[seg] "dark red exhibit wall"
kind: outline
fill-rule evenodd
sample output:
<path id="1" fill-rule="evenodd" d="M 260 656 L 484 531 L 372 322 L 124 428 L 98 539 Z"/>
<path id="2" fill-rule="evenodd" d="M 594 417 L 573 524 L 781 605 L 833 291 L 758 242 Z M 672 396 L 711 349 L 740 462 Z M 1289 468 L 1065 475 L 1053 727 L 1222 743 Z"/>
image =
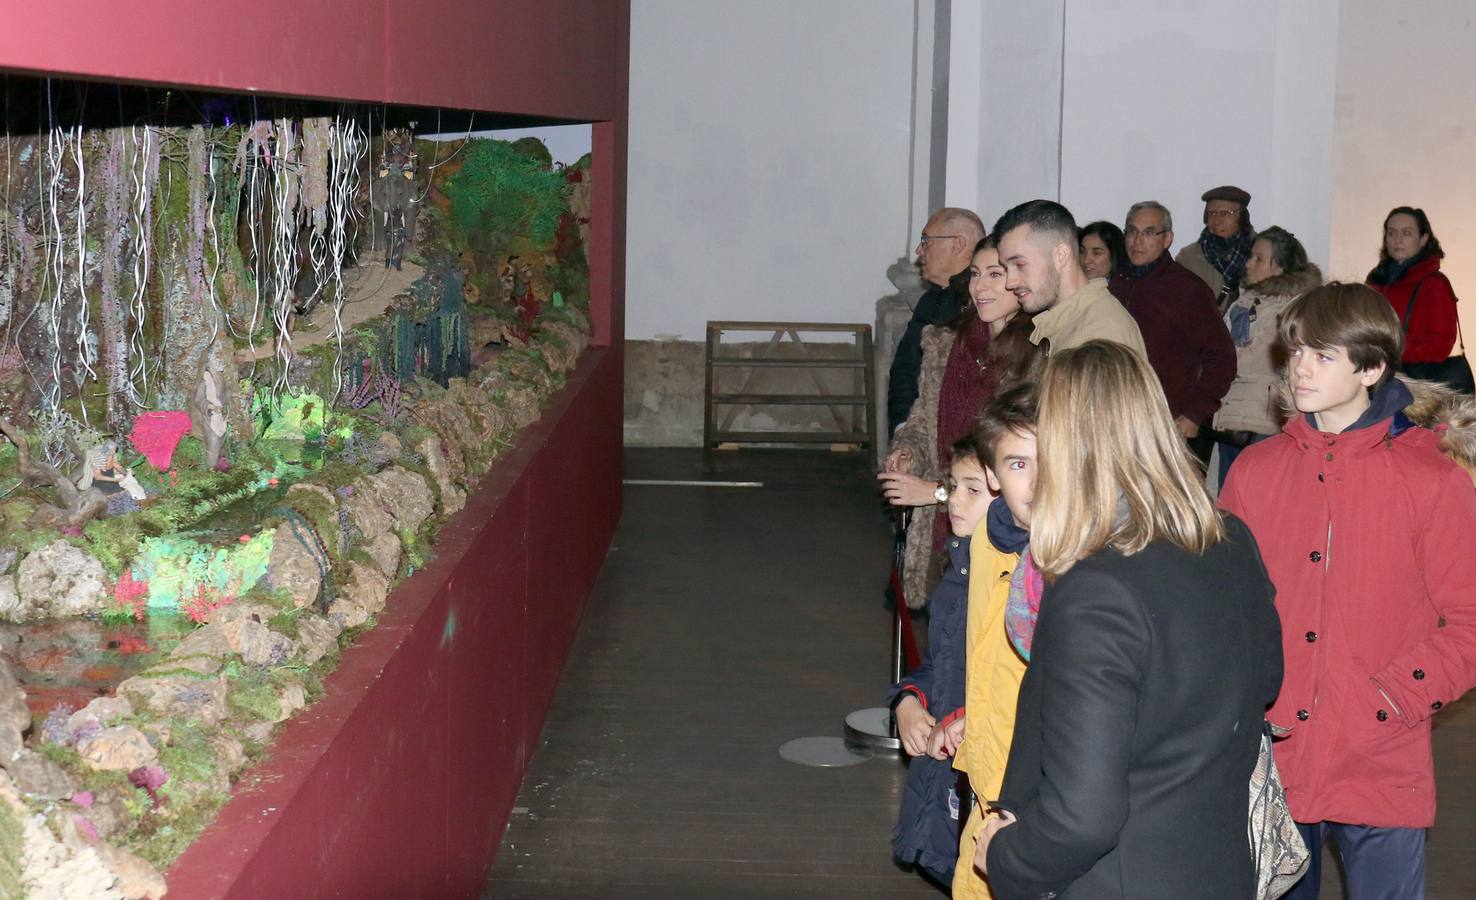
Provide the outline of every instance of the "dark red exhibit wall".
<path id="1" fill-rule="evenodd" d="M 393 592 L 378 625 L 347 651 L 327 682 L 325 698 L 286 724 L 265 762 L 248 772 L 217 819 L 167 873 L 171 898 L 387 897 L 436 899 L 480 896 L 589 594 L 619 516 L 622 412 L 618 354 L 597 347 L 587 352 L 555 404 L 471 494 L 467 507 L 441 532 L 434 560 Z"/>
<path id="2" fill-rule="evenodd" d="M 629 0 L 253 0 L 247 4 L 188 0 L 0 0 L 0 72 L 472 110 L 593 123 L 593 199 L 589 256 L 594 342 L 554 404 L 480 483 L 463 511 L 442 531 L 434 561 L 393 592 L 379 625 L 345 653 L 323 700 L 286 724 L 265 762 L 249 773 L 218 818 L 169 872 L 170 898 L 478 897 L 620 512 Z"/>

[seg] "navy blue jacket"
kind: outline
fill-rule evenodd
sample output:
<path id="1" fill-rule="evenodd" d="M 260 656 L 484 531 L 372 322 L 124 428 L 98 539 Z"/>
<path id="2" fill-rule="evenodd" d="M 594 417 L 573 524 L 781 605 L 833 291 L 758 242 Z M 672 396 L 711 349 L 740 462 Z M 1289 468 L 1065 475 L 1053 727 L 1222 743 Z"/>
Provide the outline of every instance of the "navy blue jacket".
<path id="1" fill-rule="evenodd" d="M 947 543 L 949 564 L 929 600 L 928 650 L 919 667 L 892 688 L 891 697 L 895 701 L 902 692 L 917 693 L 931 715 L 940 722 L 964 704 L 970 538 L 950 537 Z M 946 884 L 951 883 L 958 850 L 960 821 L 951 814 L 950 794 L 958 782 L 950 760 L 940 761 L 924 756 L 911 758 L 898 822 L 893 835 L 893 853 L 900 861 L 923 868 Z"/>

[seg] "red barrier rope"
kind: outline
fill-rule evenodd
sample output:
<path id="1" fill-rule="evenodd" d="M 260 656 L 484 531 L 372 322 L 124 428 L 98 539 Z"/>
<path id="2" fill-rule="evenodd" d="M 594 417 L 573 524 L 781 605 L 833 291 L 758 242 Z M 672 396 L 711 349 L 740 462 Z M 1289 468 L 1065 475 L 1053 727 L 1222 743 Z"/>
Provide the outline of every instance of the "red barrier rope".
<path id="1" fill-rule="evenodd" d="M 905 667 L 904 674 L 913 670 L 920 664 L 920 656 L 908 606 L 905 597 L 898 568 L 894 563 L 890 575 L 890 584 L 895 600 L 895 613 L 901 634 Z"/>

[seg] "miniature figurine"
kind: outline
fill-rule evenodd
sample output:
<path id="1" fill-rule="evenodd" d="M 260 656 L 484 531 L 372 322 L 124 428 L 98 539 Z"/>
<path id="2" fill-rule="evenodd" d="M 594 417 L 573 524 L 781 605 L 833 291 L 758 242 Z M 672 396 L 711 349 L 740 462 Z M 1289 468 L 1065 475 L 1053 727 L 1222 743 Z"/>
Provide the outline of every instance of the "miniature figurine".
<path id="1" fill-rule="evenodd" d="M 201 441 L 203 447 L 202 464 L 208 468 L 216 468 L 221 460 L 221 454 L 228 429 L 222 398 L 221 366 L 213 361 L 205 366 L 190 405 L 191 434 Z"/>
<path id="2" fill-rule="evenodd" d="M 147 494 L 133 474 L 132 468 L 122 466 L 117 459 L 117 443 L 110 440 L 93 448 L 88 452 L 83 473 L 77 484 L 78 490 L 85 491 L 94 487 L 106 496 L 124 491 L 135 500 L 147 500 Z"/>

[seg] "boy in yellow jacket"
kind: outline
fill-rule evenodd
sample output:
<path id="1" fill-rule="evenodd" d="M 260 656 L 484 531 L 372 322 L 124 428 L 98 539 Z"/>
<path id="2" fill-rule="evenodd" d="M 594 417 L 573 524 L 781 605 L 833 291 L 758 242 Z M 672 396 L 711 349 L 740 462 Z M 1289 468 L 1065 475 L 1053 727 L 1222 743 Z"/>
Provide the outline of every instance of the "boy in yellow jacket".
<path id="1" fill-rule="evenodd" d="M 954 768 L 967 774 L 976 801 L 962 832 L 953 885 L 953 898 L 991 898 L 987 883 L 973 866 L 975 845 L 987 815 L 987 803 L 998 798 L 1009 752 L 1019 688 L 1027 664 L 1006 629 L 1006 611 L 1010 605 L 1012 580 L 1016 582 L 1016 594 L 1021 594 L 1026 568 L 1018 566 L 1028 541 L 1028 527 L 1036 477 L 1036 385 L 1026 383 L 1001 394 L 986 408 L 975 431 L 990 488 L 997 494 L 986 517 L 987 540 L 972 541 L 967 628 L 965 709 L 974 712 L 963 716 L 940 740 L 942 751 L 955 751 Z M 1016 596 L 1016 614 L 1022 597 Z"/>

